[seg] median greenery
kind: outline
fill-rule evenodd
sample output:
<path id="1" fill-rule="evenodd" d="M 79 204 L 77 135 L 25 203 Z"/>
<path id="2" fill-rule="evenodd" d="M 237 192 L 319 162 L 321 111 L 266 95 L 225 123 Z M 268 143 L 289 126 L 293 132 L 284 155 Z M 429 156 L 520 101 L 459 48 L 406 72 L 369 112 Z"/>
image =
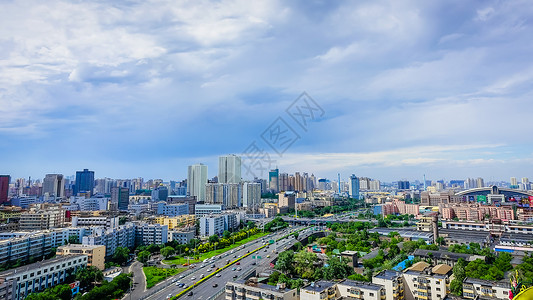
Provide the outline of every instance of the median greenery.
<path id="1" fill-rule="evenodd" d="M 143 267 L 143 271 L 146 277 L 146 288 L 148 289 L 152 287 L 158 283 L 164 280 L 169 277 L 171 277 L 182 272 L 186 270 L 188 268 L 167 268 L 147 267 Z"/>

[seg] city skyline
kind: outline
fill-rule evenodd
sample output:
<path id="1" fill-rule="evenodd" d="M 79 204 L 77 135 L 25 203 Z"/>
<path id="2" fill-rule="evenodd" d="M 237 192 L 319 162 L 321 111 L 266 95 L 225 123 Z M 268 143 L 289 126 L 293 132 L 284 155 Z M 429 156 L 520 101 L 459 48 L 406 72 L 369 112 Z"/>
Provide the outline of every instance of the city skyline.
<path id="1" fill-rule="evenodd" d="M 1 31 L 0 48 L 0 173 L 16 178 L 30 176 L 41 179 L 48 173 L 69 174 L 87 168 L 111 178 L 186 178 L 188 165 L 203 163 L 210 166 L 209 177 L 216 176 L 218 156 L 229 153 L 242 154 L 253 141 L 270 154 L 275 164 L 289 173 L 304 171 L 334 180 L 339 172 L 345 181 L 352 174 L 388 181 L 429 178 L 450 179 L 484 177 L 486 182 L 528 177 L 533 165 L 533 141 L 527 131 L 529 114 L 533 109 L 530 99 L 533 64 L 530 58 L 529 38 L 533 32 L 530 16 L 533 9 L 526 1 L 417 3 L 408 1 L 380 2 L 296 2 L 198 1 L 190 3 L 136 2 L 28 2 L 0 3 Z M 299 137 L 279 154 L 265 142 L 263 133 L 280 117 Z M 286 113 L 302 92 L 307 92 L 323 112 L 303 127 Z"/>

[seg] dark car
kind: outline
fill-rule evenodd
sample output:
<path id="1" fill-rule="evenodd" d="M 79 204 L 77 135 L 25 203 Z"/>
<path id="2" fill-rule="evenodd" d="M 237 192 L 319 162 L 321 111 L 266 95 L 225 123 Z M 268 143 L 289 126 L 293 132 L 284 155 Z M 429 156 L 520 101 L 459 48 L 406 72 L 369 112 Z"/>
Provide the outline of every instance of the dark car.
<path id="1" fill-rule="evenodd" d="M 188 294 L 188 296 L 193 296 L 193 292 L 191 290 Z"/>
<path id="2" fill-rule="evenodd" d="M 234 275 L 233 278 L 237 278 L 238 276 L 239 275 Z"/>
<path id="3" fill-rule="evenodd" d="M 218 284 L 216 282 L 214 285 L 213 283 L 213 288 L 219 287 L 218 286 Z"/>

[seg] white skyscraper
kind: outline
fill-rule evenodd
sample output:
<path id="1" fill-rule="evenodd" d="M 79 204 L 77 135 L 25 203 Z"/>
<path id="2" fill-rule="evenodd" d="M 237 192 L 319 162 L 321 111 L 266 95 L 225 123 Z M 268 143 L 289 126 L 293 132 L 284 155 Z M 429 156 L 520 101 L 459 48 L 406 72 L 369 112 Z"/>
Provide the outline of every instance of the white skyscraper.
<path id="1" fill-rule="evenodd" d="M 243 184 L 243 207 L 244 207 L 252 209 L 254 208 L 258 208 L 261 202 L 261 184 L 258 183 L 254 183 L 246 182 L 244 183 Z"/>
<path id="2" fill-rule="evenodd" d="M 188 167 L 187 193 L 191 196 L 196 196 L 197 201 L 205 201 L 205 186 L 207 182 L 208 170 L 207 166 L 202 164 L 196 164 Z"/>
<path id="3" fill-rule="evenodd" d="M 232 155 L 220 156 L 219 159 L 219 166 L 218 179 L 219 183 L 239 183 L 241 180 L 241 157 L 231 154 Z"/>
<path id="4" fill-rule="evenodd" d="M 517 178 L 516 177 L 512 177 L 511 176 L 510 181 L 511 188 L 516 188 L 518 184 L 517 182 Z"/>

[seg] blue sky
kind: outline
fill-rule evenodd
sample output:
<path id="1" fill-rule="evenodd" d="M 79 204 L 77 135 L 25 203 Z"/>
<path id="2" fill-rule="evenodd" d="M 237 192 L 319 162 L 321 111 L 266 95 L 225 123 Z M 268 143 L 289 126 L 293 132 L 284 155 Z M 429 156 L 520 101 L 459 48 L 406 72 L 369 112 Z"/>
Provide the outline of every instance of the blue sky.
<path id="1" fill-rule="evenodd" d="M 240 153 L 255 140 L 284 172 L 305 171 L 332 179 L 339 171 L 344 179 L 352 173 L 388 181 L 403 179 L 421 179 L 424 172 L 430 179 L 452 179 L 481 176 L 488 180 L 508 180 L 509 176 L 530 177 L 533 164 L 533 140 L 530 122 L 533 111 L 532 93 L 533 69 L 533 6 L 526 1 L 156 1 L 27 1 L 0 2 L 0 172 L 19 177 L 41 178 L 47 173 L 58 172 L 69 175 L 83 168 L 95 169 L 96 177 L 181 179 L 186 177 L 187 165 L 202 162 L 208 164 L 210 176 L 216 175 L 218 154 Z M 279 116 L 301 136 L 281 157 L 261 141 L 261 134 Z M 305 90 L 325 112 L 302 130 L 284 111 Z"/>

